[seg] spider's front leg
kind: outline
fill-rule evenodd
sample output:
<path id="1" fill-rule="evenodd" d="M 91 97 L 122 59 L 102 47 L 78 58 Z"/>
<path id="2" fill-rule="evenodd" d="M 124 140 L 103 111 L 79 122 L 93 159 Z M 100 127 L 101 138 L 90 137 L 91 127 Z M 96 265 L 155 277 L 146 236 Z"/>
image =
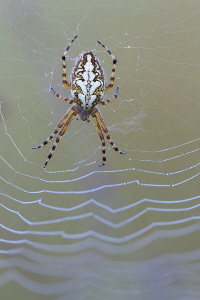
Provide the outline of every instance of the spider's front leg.
<path id="1" fill-rule="evenodd" d="M 51 149 L 47 158 L 43 167 L 45 170 L 46 166 L 50 160 L 53 155 L 56 148 L 59 142 L 66 131 L 70 125 L 72 121 L 76 115 L 76 113 L 75 113 L 71 115 L 67 120 L 60 131 L 56 138 L 56 140 L 53 145 Z"/>
<path id="2" fill-rule="evenodd" d="M 78 112 L 76 109 L 76 105 L 73 105 L 65 115 L 63 118 L 56 127 L 51 135 L 41 144 L 35 147 L 32 147 L 32 149 L 37 149 L 42 147 L 49 143 L 55 136 L 58 132 L 58 134 L 50 152 L 46 161 L 43 168 L 45 168 L 47 164 L 53 155 L 54 152 L 56 147 L 63 135 L 66 131 L 71 123 L 73 119 L 78 113 Z M 61 129 L 60 131 L 59 133 L 59 129 Z"/>
<path id="3" fill-rule="evenodd" d="M 62 128 L 68 118 L 70 118 L 72 114 L 73 114 L 75 109 L 75 105 L 70 109 L 69 110 L 58 124 L 51 135 L 42 143 L 39 145 L 35 147 L 32 147 L 32 149 L 37 149 L 42 147 L 49 143 L 55 136 L 59 131 L 60 128 Z"/>
<path id="4" fill-rule="evenodd" d="M 112 140 L 112 139 L 109 133 L 106 125 L 103 119 L 103 118 L 98 110 L 97 109 L 96 115 L 99 121 L 99 123 L 102 129 L 105 134 L 107 139 L 114 150 L 120 154 L 124 154 L 128 153 L 126 151 L 122 151 L 116 146 Z"/>
<path id="5" fill-rule="evenodd" d="M 93 119 L 97 129 L 98 134 L 102 144 L 102 155 L 103 155 L 102 159 L 103 161 L 101 165 L 97 165 L 100 167 L 104 166 L 106 161 L 106 146 L 102 130 L 98 120 L 95 114 L 91 113 Z"/>
<path id="6" fill-rule="evenodd" d="M 103 132 L 105 133 L 106 137 L 114 150 L 120 154 L 125 154 L 128 152 L 124 152 L 119 149 L 114 143 L 112 140 L 105 123 L 100 113 L 96 107 L 94 107 L 91 113 L 93 119 L 97 129 L 99 137 L 100 137 L 102 143 L 102 147 L 103 161 L 102 165 L 98 165 L 101 166 L 105 165 L 106 159 L 106 155 L 105 142 L 103 134 Z"/>

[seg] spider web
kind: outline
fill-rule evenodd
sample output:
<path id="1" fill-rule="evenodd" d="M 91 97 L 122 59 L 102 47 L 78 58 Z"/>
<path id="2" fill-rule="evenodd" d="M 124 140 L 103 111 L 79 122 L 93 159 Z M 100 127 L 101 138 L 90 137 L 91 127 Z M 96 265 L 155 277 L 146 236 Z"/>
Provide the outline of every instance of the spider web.
<path id="1" fill-rule="evenodd" d="M 1 1 L 1 208 L 1 299 L 12 299 L 16 297 L 30 299 L 199 299 L 200 251 L 199 232 L 200 228 L 199 187 L 199 169 L 200 123 L 199 119 L 200 71 L 199 59 L 200 47 L 200 2 L 193 0 L 174 1 L 169 0 L 85 1 L 31 1 Z M 120 93 L 116 100 L 100 109 L 113 140 L 119 148 L 128 152 L 125 156 L 117 155 L 107 142 L 107 165 L 101 169 L 97 166 L 101 161 L 100 143 L 94 124 L 75 120 L 63 137 L 45 171 L 41 169 L 52 145 L 36 150 L 31 149 L 49 136 L 70 105 L 55 97 L 50 90 L 50 86 L 63 95 L 69 97 L 70 93 L 62 84 L 61 54 L 76 33 L 79 37 L 70 49 L 67 59 L 67 70 L 69 76 L 76 57 L 83 51 L 92 50 L 100 58 L 108 80 L 111 72 L 112 59 L 95 41 L 99 40 L 109 48 L 118 59 L 115 86 L 119 86 Z M 105 97 L 111 96 L 114 92 L 113 88 Z"/>

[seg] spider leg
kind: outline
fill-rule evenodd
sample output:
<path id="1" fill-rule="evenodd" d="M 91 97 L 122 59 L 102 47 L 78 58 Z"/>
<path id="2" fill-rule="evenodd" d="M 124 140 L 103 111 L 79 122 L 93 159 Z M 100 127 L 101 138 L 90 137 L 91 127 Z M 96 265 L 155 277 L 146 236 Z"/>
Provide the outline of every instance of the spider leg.
<path id="1" fill-rule="evenodd" d="M 62 59 L 63 72 L 62 77 L 63 84 L 69 89 L 70 89 L 70 85 L 67 80 L 66 67 L 66 56 L 71 45 L 75 40 L 77 38 L 77 34 L 71 41 L 68 45 L 66 49 L 63 54 Z"/>
<path id="2" fill-rule="evenodd" d="M 105 105 L 113 100 L 113 99 L 117 98 L 117 97 L 119 93 L 119 89 L 117 86 L 115 94 L 106 100 L 104 101 L 99 101 L 98 104 Z"/>
<path id="3" fill-rule="evenodd" d="M 109 133 L 105 123 L 100 113 L 96 107 L 95 106 L 94 110 L 93 110 L 98 121 L 100 126 L 103 130 L 103 131 L 106 135 L 106 137 L 113 149 L 117 152 L 121 154 L 125 154 L 128 152 L 124 152 L 119 149 L 114 143 L 112 140 L 112 139 Z"/>
<path id="4" fill-rule="evenodd" d="M 114 79 L 116 68 L 117 60 L 116 58 L 111 52 L 108 48 L 99 41 L 97 41 L 110 55 L 113 61 L 113 65 L 111 74 L 110 81 L 109 85 L 106 86 L 105 91 L 107 91 L 113 87 L 115 78 Z"/>
<path id="5" fill-rule="evenodd" d="M 74 101 L 70 99 L 66 98 L 61 95 L 57 93 L 56 94 L 55 88 L 54 90 L 51 86 L 51 91 L 59 98 L 65 100 L 66 102 L 71 104 L 75 102 Z"/>
<path id="6" fill-rule="evenodd" d="M 32 147 L 32 149 L 37 149 L 42 147 L 49 143 L 59 131 L 59 129 L 63 127 L 67 120 L 68 119 L 74 114 L 76 107 L 75 109 L 75 105 L 71 107 L 62 119 L 58 124 L 51 135 L 42 143 L 39 145 L 35 147 Z"/>
<path id="7" fill-rule="evenodd" d="M 46 166 L 53 155 L 56 148 L 59 142 L 66 131 L 70 125 L 72 121 L 74 118 L 78 113 L 75 108 L 75 105 L 74 108 L 71 114 L 68 115 L 68 118 L 66 114 L 66 119 L 65 119 L 66 121 L 63 126 L 59 133 L 58 134 L 56 138 L 56 141 L 54 142 L 52 147 L 44 164 L 43 168 L 44 168 L 45 170 Z M 70 112 L 72 109 L 69 111 Z"/>
<path id="8" fill-rule="evenodd" d="M 104 138 L 102 130 L 98 120 L 96 114 L 91 113 L 93 119 L 96 126 L 99 137 L 101 139 L 102 145 L 102 155 L 103 155 L 102 159 L 103 161 L 101 165 L 97 165 L 100 167 L 104 166 L 106 161 L 106 147 Z"/>

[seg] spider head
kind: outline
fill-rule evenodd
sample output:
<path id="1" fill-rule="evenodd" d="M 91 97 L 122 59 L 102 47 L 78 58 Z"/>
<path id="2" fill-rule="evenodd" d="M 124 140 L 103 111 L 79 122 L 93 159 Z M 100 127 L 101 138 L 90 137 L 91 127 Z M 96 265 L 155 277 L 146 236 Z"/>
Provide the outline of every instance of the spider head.
<path id="1" fill-rule="evenodd" d="M 79 120 L 90 122 L 90 111 L 92 110 L 87 110 L 83 108 L 78 105 L 76 105 L 76 108 L 78 112 L 78 116 L 77 114 L 78 118 L 76 119 L 81 119 Z"/>

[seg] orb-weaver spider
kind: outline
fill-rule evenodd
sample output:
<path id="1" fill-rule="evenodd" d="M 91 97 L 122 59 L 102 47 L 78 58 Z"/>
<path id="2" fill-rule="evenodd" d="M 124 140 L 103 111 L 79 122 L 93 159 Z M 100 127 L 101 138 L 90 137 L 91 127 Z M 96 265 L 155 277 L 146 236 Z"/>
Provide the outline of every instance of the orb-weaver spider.
<path id="1" fill-rule="evenodd" d="M 101 139 L 103 160 L 101 166 L 105 165 L 106 159 L 106 154 L 104 134 L 115 151 L 121 154 L 125 154 L 127 152 L 123 152 L 113 143 L 105 123 L 101 115 L 96 106 L 97 104 L 104 105 L 108 103 L 115 98 L 117 98 L 119 91 L 118 86 L 114 95 L 106 100 L 102 101 L 105 92 L 106 92 L 113 87 L 117 61 L 115 57 L 105 45 L 98 41 L 97 41 L 110 55 L 113 61 L 112 74 L 111 72 L 110 82 L 106 87 L 103 70 L 97 57 L 91 51 L 82 53 L 78 59 L 73 70 L 70 84 L 67 80 L 66 69 L 66 56 L 71 45 L 77 37 L 77 34 L 71 41 L 63 54 L 62 59 L 63 72 L 62 79 L 64 85 L 71 91 L 72 99 L 65 98 L 59 94 L 52 88 L 51 89 L 56 96 L 73 105 L 58 124 L 51 135 L 41 144 L 31 149 L 38 149 L 50 142 L 57 134 L 56 139 L 53 145 L 44 165 L 44 169 L 53 155 L 58 143 L 70 125 L 75 116 L 82 121 L 90 121 L 90 115 L 91 115 L 96 126 L 99 137 Z"/>

